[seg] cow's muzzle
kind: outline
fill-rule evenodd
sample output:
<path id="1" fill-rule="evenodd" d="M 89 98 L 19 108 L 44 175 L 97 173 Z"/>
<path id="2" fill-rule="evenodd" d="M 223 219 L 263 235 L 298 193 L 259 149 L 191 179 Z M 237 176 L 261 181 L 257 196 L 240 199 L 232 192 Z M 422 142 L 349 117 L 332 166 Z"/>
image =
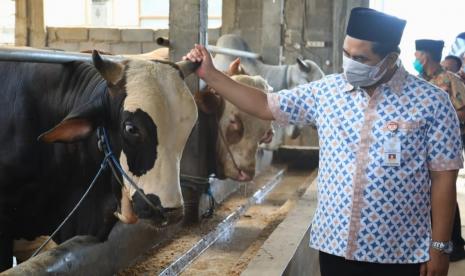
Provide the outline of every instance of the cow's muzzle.
<path id="1" fill-rule="evenodd" d="M 151 223 L 158 227 L 162 227 L 180 222 L 184 216 L 183 208 L 163 208 L 160 201 L 159 197 L 153 194 L 146 195 L 147 199 L 151 202 L 150 206 L 138 193 L 135 193 L 132 198 L 133 205 L 134 211 L 138 218 L 147 220 Z"/>

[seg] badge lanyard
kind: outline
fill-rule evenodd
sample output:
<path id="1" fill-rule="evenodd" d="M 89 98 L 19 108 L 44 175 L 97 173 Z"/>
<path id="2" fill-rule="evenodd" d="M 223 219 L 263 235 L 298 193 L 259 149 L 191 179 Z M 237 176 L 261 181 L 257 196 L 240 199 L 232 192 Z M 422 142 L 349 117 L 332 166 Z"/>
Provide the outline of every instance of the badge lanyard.
<path id="1" fill-rule="evenodd" d="M 387 127 L 390 132 L 389 137 L 384 144 L 384 165 L 387 166 L 400 166 L 401 162 L 401 145 L 400 140 L 397 134 L 398 127 L 398 123 L 392 121 L 388 123 Z"/>

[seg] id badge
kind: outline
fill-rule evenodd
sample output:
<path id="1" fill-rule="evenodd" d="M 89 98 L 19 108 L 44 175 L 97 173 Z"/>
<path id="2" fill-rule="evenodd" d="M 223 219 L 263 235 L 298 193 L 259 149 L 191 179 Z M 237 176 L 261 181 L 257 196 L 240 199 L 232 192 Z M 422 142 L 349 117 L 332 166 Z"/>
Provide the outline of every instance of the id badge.
<path id="1" fill-rule="evenodd" d="M 400 140 L 397 136 L 393 135 L 384 143 L 384 165 L 387 166 L 400 166 L 401 162 L 401 147 Z"/>

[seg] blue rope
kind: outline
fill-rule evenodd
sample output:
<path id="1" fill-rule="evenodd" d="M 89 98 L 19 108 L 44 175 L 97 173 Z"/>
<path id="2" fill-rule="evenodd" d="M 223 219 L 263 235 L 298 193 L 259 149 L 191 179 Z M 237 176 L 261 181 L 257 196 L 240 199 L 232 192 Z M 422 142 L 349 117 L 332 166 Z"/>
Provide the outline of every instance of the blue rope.
<path id="1" fill-rule="evenodd" d="M 137 185 L 126 173 L 123 169 L 113 153 L 110 146 L 108 137 L 105 128 L 99 128 L 97 133 L 101 132 L 103 150 L 105 154 L 105 155 L 109 157 L 109 161 L 111 161 L 112 165 L 114 165 L 118 171 L 136 191 L 148 205 L 158 212 L 160 212 L 161 216 L 164 218 L 163 212 L 162 208 L 155 206 L 146 196 L 143 192 Z M 116 175 L 115 175 L 115 177 L 120 177 Z"/>
<path id="2" fill-rule="evenodd" d="M 141 190 L 134 182 L 125 172 L 122 168 L 111 149 L 108 137 L 105 128 L 100 127 L 97 129 L 98 141 L 98 146 L 100 150 L 102 150 L 105 156 L 101 163 L 100 168 L 97 173 L 94 177 L 91 183 L 83 195 L 71 211 L 67 216 L 60 224 L 56 229 L 38 249 L 32 254 L 31 258 L 34 257 L 41 252 L 41 251 L 53 238 L 61 229 L 64 225 L 76 211 L 88 194 L 96 182 L 98 178 L 107 167 L 110 166 L 113 174 L 116 179 L 120 182 L 119 177 L 113 169 L 116 168 L 121 174 L 136 191 L 140 194 L 144 201 L 156 211 L 160 212 L 161 217 L 166 220 L 162 208 L 155 206 L 146 196 Z"/>
<path id="3" fill-rule="evenodd" d="M 56 229 L 38 249 L 32 254 L 31 258 L 36 256 L 50 241 L 56 235 L 75 212 L 81 204 L 88 194 L 96 182 L 98 178 L 107 166 L 108 156 L 105 156 L 97 173 L 94 177 L 91 183 L 81 198 L 77 203 L 75 206 L 67 216 L 62 222 Z"/>

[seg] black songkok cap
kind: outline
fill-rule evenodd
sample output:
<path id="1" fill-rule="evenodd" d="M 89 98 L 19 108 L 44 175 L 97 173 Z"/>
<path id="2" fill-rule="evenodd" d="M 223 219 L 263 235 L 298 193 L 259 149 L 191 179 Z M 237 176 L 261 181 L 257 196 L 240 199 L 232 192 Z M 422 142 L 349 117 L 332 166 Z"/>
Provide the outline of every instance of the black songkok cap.
<path id="1" fill-rule="evenodd" d="M 385 43 L 391 45 L 399 45 L 406 22 L 405 20 L 371 9 L 358 7 L 351 10 L 351 12 L 347 27 L 346 34 L 354 38 L 374 42 Z"/>
<path id="2" fill-rule="evenodd" d="M 415 41 L 416 49 L 416 51 L 421 51 L 426 52 L 430 54 L 434 57 L 436 61 L 441 60 L 443 48 L 444 46 L 444 41 L 442 40 L 437 40 L 421 39 Z"/>

